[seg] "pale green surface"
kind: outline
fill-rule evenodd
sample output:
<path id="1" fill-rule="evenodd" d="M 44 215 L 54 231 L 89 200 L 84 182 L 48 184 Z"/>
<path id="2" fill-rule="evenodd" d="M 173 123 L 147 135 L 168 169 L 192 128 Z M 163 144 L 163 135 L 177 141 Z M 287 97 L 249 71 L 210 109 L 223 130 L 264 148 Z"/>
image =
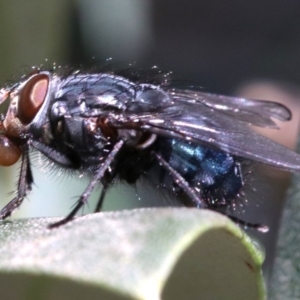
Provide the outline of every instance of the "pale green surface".
<path id="1" fill-rule="evenodd" d="M 82 217 L 59 229 L 49 230 L 45 228 L 53 219 L 34 219 L 9 221 L 0 224 L 0 281 L 1 299 L 73 299 L 119 299 L 161 299 L 161 293 L 164 299 L 264 299 L 264 290 L 260 267 L 263 258 L 252 245 L 248 237 L 225 217 L 209 211 L 180 208 L 164 208 L 162 209 L 144 209 L 120 212 L 95 214 Z"/>
<path id="2" fill-rule="evenodd" d="M 288 193 L 283 213 L 281 227 L 279 233 L 277 252 L 273 269 L 273 273 L 270 282 L 270 291 L 269 293 L 272 300 L 296 300 L 300 299 L 300 219 L 300 174 L 294 174 L 291 187 Z M 300 139 L 298 142 L 298 154 L 300 149 Z"/>

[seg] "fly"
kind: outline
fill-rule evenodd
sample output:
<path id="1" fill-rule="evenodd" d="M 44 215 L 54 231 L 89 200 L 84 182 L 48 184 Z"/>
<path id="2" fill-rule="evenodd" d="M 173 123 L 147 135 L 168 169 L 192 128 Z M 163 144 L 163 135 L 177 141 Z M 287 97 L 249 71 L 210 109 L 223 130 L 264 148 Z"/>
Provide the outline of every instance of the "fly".
<path id="1" fill-rule="evenodd" d="M 132 185 L 144 176 L 155 184 L 168 191 L 175 196 L 186 195 L 185 205 L 220 211 L 232 205 L 244 186 L 242 161 L 246 159 L 290 171 L 300 171 L 300 155 L 252 131 L 248 125 L 273 128 L 278 128 L 273 119 L 288 121 L 292 118 L 289 109 L 279 103 L 222 96 L 193 90 L 173 88 L 162 84 L 140 83 L 121 76 L 108 73 L 87 73 L 75 72 L 63 77 L 56 72 L 37 69 L 35 73 L 28 76 L 12 86 L 1 89 L 0 102 L 9 101 L 7 113 L 0 118 L 0 165 L 7 166 L 14 165 L 21 157 L 21 166 L 16 195 L 0 212 L 0 219 L 6 219 L 19 207 L 30 190 L 33 182 L 29 152 L 33 150 L 39 152 L 60 167 L 73 170 L 88 175 L 91 179 L 85 190 L 72 210 L 67 217 L 49 226 L 57 227 L 70 221 L 87 201 L 95 187 L 101 183 L 103 187 L 95 212 L 100 211 L 107 191 L 117 178 Z M 266 227 L 245 222 L 234 217 L 229 216 L 235 221 L 245 226 L 251 226 L 263 231 Z"/>

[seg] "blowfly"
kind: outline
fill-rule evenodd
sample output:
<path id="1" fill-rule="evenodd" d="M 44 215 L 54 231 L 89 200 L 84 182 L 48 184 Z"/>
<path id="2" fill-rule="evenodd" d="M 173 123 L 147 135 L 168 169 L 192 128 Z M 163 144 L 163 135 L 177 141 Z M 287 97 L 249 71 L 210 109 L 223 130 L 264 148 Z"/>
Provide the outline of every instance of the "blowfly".
<path id="1" fill-rule="evenodd" d="M 60 221 L 49 226 L 56 227 L 71 221 L 78 211 L 87 201 L 93 190 L 99 183 L 103 186 L 95 212 L 100 211 L 106 192 L 117 179 L 134 185 L 140 178 L 146 178 L 156 185 L 169 192 L 174 196 L 185 195 L 184 205 L 220 211 L 225 207 L 231 207 L 244 185 L 242 160 L 253 161 L 291 171 L 300 171 L 300 155 L 252 131 L 249 125 L 273 128 L 278 128 L 273 119 L 287 121 L 291 119 L 291 111 L 280 103 L 231 97 L 205 93 L 199 90 L 180 89 L 168 84 L 155 84 L 110 73 L 71 72 L 67 75 L 61 75 L 54 70 L 48 71 L 37 68 L 34 73 L 24 77 L 18 82 L 1 90 L 0 102 L 9 101 L 9 106 L 6 114 L 1 116 L 0 125 L 0 166 L 11 166 L 21 159 L 21 165 L 16 195 L 0 212 L 0 220 L 9 217 L 15 209 L 21 205 L 33 183 L 30 159 L 30 151 L 37 151 L 58 166 L 83 173 L 92 178 L 70 214 Z M 231 216 L 233 220 L 243 225 L 264 229 L 261 225 L 248 223 Z"/>

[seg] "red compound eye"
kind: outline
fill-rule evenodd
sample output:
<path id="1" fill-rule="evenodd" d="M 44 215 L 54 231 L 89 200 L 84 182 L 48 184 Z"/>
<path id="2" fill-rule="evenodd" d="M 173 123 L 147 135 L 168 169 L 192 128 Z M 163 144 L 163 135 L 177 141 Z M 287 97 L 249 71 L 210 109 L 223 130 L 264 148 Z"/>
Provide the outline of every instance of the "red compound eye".
<path id="1" fill-rule="evenodd" d="M 10 166 L 16 163 L 19 159 L 21 155 L 21 149 L 17 146 L 5 136 L 0 136 L 0 165 L 3 166 Z"/>
<path id="2" fill-rule="evenodd" d="M 21 91 L 18 106 L 18 117 L 23 124 L 28 124 L 33 120 L 43 103 L 46 97 L 49 83 L 49 77 L 45 74 L 38 74 L 30 78 Z"/>

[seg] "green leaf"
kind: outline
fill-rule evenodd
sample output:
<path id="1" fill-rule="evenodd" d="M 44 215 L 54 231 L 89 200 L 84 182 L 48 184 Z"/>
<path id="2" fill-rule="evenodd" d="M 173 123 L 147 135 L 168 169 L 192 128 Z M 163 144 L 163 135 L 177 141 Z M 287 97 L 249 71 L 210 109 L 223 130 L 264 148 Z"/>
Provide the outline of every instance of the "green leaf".
<path id="1" fill-rule="evenodd" d="M 264 286 L 261 271 L 262 255 L 253 245 L 248 236 L 227 218 L 217 213 L 206 210 L 179 208 L 162 208 L 158 209 L 143 209 L 118 212 L 94 214 L 79 218 L 61 228 L 49 230 L 46 225 L 58 219 L 33 219 L 8 221 L 0 224 L 0 281 L 1 299 L 73 299 L 143 299 L 148 300 L 173 299 L 264 299 Z"/>
<path id="2" fill-rule="evenodd" d="M 279 233 L 278 246 L 270 284 L 270 293 L 271 299 L 278 300 L 284 299 L 285 300 L 291 300 L 300 299 L 300 234 L 299 236 L 300 228 L 300 174 L 294 174 L 291 187 L 286 200 L 282 218 L 281 227 Z M 298 153 L 300 148 L 298 144 Z"/>

